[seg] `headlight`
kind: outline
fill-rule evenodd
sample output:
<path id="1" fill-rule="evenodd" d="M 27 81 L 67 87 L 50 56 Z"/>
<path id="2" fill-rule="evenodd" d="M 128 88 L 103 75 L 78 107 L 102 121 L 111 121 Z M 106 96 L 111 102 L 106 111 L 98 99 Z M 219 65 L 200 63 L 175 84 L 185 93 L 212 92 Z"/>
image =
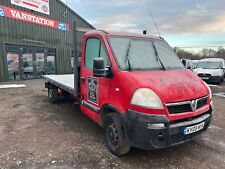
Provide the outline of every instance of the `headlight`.
<path id="1" fill-rule="evenodd" d="M 198 73 L 197 69 L 194 69 L 193 72 L 194 74 L 198 75 Z"/>
<path id="2" fill-rule="evenodd" d="M 212 99 L 212 92 L 209 86 L 205 81 L 204 83 L 208 89 L 209 90 L 210 100 Z"/>
<path id="3" fill-rule="evenodd" d="M 163 109 L 163 106 L 161 101 L 159 97 L 151 90 L 147 88 L 139 88 L 141 89 L 137 89 L 134 93 L 131 101 L 131 104 L 143 107 L 155 109 Z"/>
<path id="4" fill-rule="evenodd" d="M 211 74 L 213 76 L 222 76 L 222 71 L 216 71 Z"/>

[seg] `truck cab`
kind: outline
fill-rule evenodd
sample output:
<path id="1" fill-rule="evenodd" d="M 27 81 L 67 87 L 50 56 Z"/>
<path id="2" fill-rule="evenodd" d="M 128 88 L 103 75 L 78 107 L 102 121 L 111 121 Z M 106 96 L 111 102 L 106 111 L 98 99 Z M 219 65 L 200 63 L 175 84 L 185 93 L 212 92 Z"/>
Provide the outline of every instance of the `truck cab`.
<path id="1" fill-rule="evenodd" d="M 81 111 L 90 118 L 104 128 L 104 133 L 106 145 L 111 152 L 118 156 L 128 153 L 131 147 L 134 147 L 147 150 L 159 149 L 174 146 L 188 141 L 207 130 L 211 120 L 213 110 L 212 105 L 212 96 L 211 91 L 207 84 L 189 70 L 185 69 L 180 60 L 165 40 L 160 37 L 142 35 L 138 34 L 98 31 L 92 31 L 85 34 L 82 46 L 82 51 L 79 78 L 79 97 L 81 104 Z M 61 87 L 57 83 L 50 85 L 48 84 L 54 81 L 47 80 L 47 87 L 51 92 L 51 85 L 54 89 Z"/>

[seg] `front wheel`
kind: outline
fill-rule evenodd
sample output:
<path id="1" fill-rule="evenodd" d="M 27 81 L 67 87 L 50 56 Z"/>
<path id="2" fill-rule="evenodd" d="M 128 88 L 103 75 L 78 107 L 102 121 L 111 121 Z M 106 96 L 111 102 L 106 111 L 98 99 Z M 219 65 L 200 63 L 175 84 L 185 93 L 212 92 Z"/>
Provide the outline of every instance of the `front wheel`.
<path id="1" fill-rule="evenodd" d="M 125 154 L 129 152 L 130 150 L 130 148 L 127 137 L 126 136 L 120 122 L 120 118 L 119 115 L 113 113 L 109 113 L 111 114 L 108 114 L 105 120 L 104 131 L 105 139 L 107 148 L 109 149 L 111 153 L 117 156 L 120 156 Z"/>
<path id="2" fill-rule="evenodd" d="M 222 76 L 218 82 L 215 84 L 219 85 L 224 81 L 224 77 Z"/>

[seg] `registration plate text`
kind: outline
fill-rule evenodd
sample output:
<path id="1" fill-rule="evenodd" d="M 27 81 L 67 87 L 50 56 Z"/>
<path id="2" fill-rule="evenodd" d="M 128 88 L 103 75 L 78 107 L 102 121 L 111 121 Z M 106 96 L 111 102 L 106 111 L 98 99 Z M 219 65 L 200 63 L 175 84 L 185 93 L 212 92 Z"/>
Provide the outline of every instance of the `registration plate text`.
<path id="1" fill-rule="evenodd" d="M 203 129 L 205 124 L 205 122 L 202 122 L 202 123 L 192 126 L 184 128 L 184 135 L 188 135 L 189 134 L 194 133 Z"/>

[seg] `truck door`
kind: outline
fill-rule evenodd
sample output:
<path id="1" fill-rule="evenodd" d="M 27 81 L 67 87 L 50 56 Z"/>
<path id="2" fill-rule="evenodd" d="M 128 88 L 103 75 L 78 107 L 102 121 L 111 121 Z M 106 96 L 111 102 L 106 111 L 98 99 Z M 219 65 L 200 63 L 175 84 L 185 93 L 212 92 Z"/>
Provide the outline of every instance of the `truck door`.
<path id="1" fill-rule="evenodd" d="M 93 74 L 93 64 L 94 58 L 99 57 L 100 57 L 104 58 L 105 66 L 109 66 L 109 60 L 108 56 L 103 40 L 99 37 L 91 37 L 86 40 L 86 43 L 85 48 L 83 48 L 82 60 L 80 78 L 81 96 L 82 100 L 81 109 L 83 113 L 84 113 L 92 119 L 97 122 L 99 122 L 99 114 L 98 112 L 104 98 L 108 96 L 109 86 L 110 79 L 104 78 L 105 77 L 98 78 L 94 77 Z"/>

